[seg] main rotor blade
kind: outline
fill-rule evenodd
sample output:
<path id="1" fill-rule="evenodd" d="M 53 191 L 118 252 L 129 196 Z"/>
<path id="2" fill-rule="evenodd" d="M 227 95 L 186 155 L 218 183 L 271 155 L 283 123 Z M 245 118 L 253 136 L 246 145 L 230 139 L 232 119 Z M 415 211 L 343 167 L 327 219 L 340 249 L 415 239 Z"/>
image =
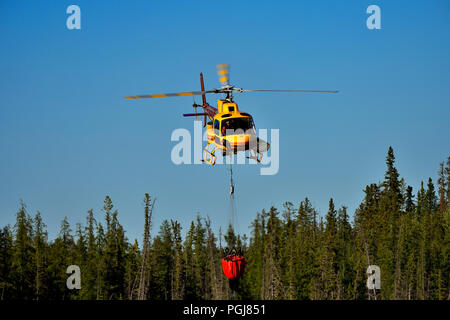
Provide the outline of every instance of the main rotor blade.
<path id="1" fill-rule="evenodd" d="M 229 85 L 229 65 L 227 64 L 220 64 L 218 65 L 217 66 L 217 71 L 222 88 L 224 87 L 228 87 Z"/>
<path id="2" fill-rule="evenodd" d="M 183 92 L 174 93 L 154 94 L 143 95 L 131 96 L 127 96 L 124 98 L 128 99 L 132 99 L 151 98 L 156 98 L 171 97 L 184 96 L 188 96 L 201 95 L 207 93 L 217 93 L 217 90 L 211 90 L 207 91 L 203 91 Z"/>
<path id="3" fill-rule="evenodd" d="M 339 91 L 337 90 L 275 90 L 255 89 L 238 89 L 235 91 L 242 92 L 295 92 L 314 93 L 336 93 Z"/>

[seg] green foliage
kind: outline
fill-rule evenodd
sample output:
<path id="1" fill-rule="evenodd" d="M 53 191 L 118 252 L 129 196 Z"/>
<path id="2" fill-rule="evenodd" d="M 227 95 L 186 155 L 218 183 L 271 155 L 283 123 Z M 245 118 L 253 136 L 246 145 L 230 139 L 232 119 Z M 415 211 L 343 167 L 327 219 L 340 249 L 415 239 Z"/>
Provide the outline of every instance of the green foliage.
<path id="1" fill-rule="evenodd" d="M 382 183 L 366 185 L 363 199 L 351 221 L 346 206 L 337 206 L 331 198 L 326 215 L 320 216 L 307 197 L 296 208 L 292 202 L 284 203 L 281 213 L 273 206 L 258 213 L 252 223 L 250 236 L 236 234 L 231 225 L 216 237 L 211 227 L 211 221 L 198 216 L 191 223 L 183 239 L 180 222 L 164 220 L 156 236 L 150 237 L 151 222 L 154 200 L 147 193 L 144 198 L 144 235 L 141 249 L 137 239 L 129 243 L 110 196 L 105 196 L 102 222 L 96 222 L 93 210 L 89 210 L 85 226 L 77 224 L 73 233 L 68 220 L 64 218 L 57 238 L 49 242 L 45 224 L 39 212 L 31 219 L 24 203 L 20 203 L 14 227 L 7 226 L 0 230 L 0 299 L 54 300 L 67 299 L 153 299 L 157 300 L 186 299 L 450 299 L 450 173 L 450 156 L 439 168 L 436 188 L 431 178 L 415 192 L 411 186 L 407 186 L 396 169 L 394 152 L 390 146 L 386 159 L 386 171 Z M 225 246 L 241 248 L 247 260 L 246 271 L 231 287 L 221 268 L 222 242 Z M 68 290 L 66 268 L 73 263 L 81 268 L 82 290 Z M 368 265 L 378 265 L 381 269 L 381 290 L 368 290 L 366 286 Z"/>

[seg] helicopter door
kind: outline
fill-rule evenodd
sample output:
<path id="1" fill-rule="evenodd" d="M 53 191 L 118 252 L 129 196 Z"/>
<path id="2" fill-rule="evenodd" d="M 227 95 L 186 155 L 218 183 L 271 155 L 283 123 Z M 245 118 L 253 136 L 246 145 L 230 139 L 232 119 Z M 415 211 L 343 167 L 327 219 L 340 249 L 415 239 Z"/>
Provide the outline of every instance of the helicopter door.
<path id="1" fill-rule="evenodd" d="M 215 120 L 214 123 L 214 134 L 216 135 L 220 135 L 220 124 L 219 120 Z"/>
<path id="2" fill-rule="evenodd" d="M 220 124 L 219 120 L 215 120 L 214 123 L 214 129 L 215 141 L 216 143 L 220 143 L 220 137 L 219 139 L 220 133 Z"/>

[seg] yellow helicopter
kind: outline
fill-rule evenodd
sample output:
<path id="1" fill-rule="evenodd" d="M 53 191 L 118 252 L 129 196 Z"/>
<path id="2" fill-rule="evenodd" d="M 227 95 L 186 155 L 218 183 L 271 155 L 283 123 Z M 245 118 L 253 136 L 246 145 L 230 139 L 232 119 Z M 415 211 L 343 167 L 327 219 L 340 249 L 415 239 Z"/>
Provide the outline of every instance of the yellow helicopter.
<path id="1" fill-rule="evenodd" d="M 182 114 L 186 117 L 195 116 L 203 116 L 207 132 L 208 141 L 203 154 L 203 161 L 211 165 L 215 165 L 216 159 L 216 150 L 222 150 L 223 156 L 235 154 L 239 151 L 249 151 L 249 158 L 261 162 L 263 155 L 270 147 L 269 143 L 257 137 L 252 115 L 240 111 L 237 104 L 233 100 L 233 92 L 308 92 L 331 93 L 336 93 L 339 91 L 323 90 L 276 90 L 244 89 L 233 86 L 229 84 L 229 64 L 218 64 L 217 71 L 221 85 L 219 89 L 205 90 L 204 85 L 203 74 L 200 72 L 200 79 L 201 91 L 141 95 L 124 97 L 128 99 L 155 98 L 202 95 L 202 105 L 194 103 L 194 113 Z M 219 99 L 216 108 L 207 103 L 205 95 L 209 93 L 224 94 L 226 95 L 224 99 Z M 203 107 L 203 113 L 197 113 L 197 107 Z"/>

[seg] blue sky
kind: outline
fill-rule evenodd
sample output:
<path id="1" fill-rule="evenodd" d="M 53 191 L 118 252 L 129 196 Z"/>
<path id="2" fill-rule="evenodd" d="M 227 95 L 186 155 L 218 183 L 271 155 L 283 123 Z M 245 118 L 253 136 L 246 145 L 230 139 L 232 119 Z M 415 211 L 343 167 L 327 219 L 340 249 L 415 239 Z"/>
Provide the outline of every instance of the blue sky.
<path id="1" fill-rule="evenodd" d="M 73 227 L 78 222 L 84 223 L 87 209 L 93 208 L 97 218 L 101 220 L 104 195 L 111 196 L 129 238 L 141 237 L 143 226 L 143 194 L 147 192 L 158 198 L 154 218 L 154 233 L 163 219 L 177 219 L 185 229 L 197 212 L 211 218 L 215 229 L 226 226 L 229 215 L 229 177 L 224 166 L 210 167 L 206 165 L 176 166 L 169 159 L 174 143 L 169 140 L 175 128 L 193 129 L 193 122 L 180 114 L 191 111 L 192 97 L 133 101 L 122 99 L 125 95 L 199 90 L 199 71 L 204 72 L 207 88 L 219 87 L 215 65 L 222 62 L 231 64 L 231 82 L 239 87 L 259 89 L 339 89 L 338 95 L 244 93 L 235 97 L 241 109 L 252 114 L 258 128 L 280 128 L 280 170 L 276 176 L 260 176 L 258 166 L 234 166 L 238 231 L 249 234 L 248 227 L 258 211 L 290 200 L 296 205 L 308 196 L 322 215 L 326 214 L 328 201 L 332 196 L 338 206 L 347 205 L 351 215 L 362 199 L 365 185 L 382 180 L 385 169 L 385 157 L 389 144 L 394 148 L 400 173 L 414 189 L 430 176 L 435 180 L 438 166 L 450 153 L 450 89 L 450 38 L 449 1 L 228 1 L 226 6 L 219 1 L 1 1 L 0 6 L 0 205 L 0 225 L 13 224 L 20 199 L 24 200 L 31 214 L 41 210 L 52 239 L 56 235 L 62 218 L 67 215 Z M 66 8 L 73 3 L 81 7 L 81 30 L 68 30 Z M 381 30 L 368 30 L 366 9 L 372 3 L 381 7 Z M 214 105 L 218 96 L 208 96 L 208 102 Z"/>

